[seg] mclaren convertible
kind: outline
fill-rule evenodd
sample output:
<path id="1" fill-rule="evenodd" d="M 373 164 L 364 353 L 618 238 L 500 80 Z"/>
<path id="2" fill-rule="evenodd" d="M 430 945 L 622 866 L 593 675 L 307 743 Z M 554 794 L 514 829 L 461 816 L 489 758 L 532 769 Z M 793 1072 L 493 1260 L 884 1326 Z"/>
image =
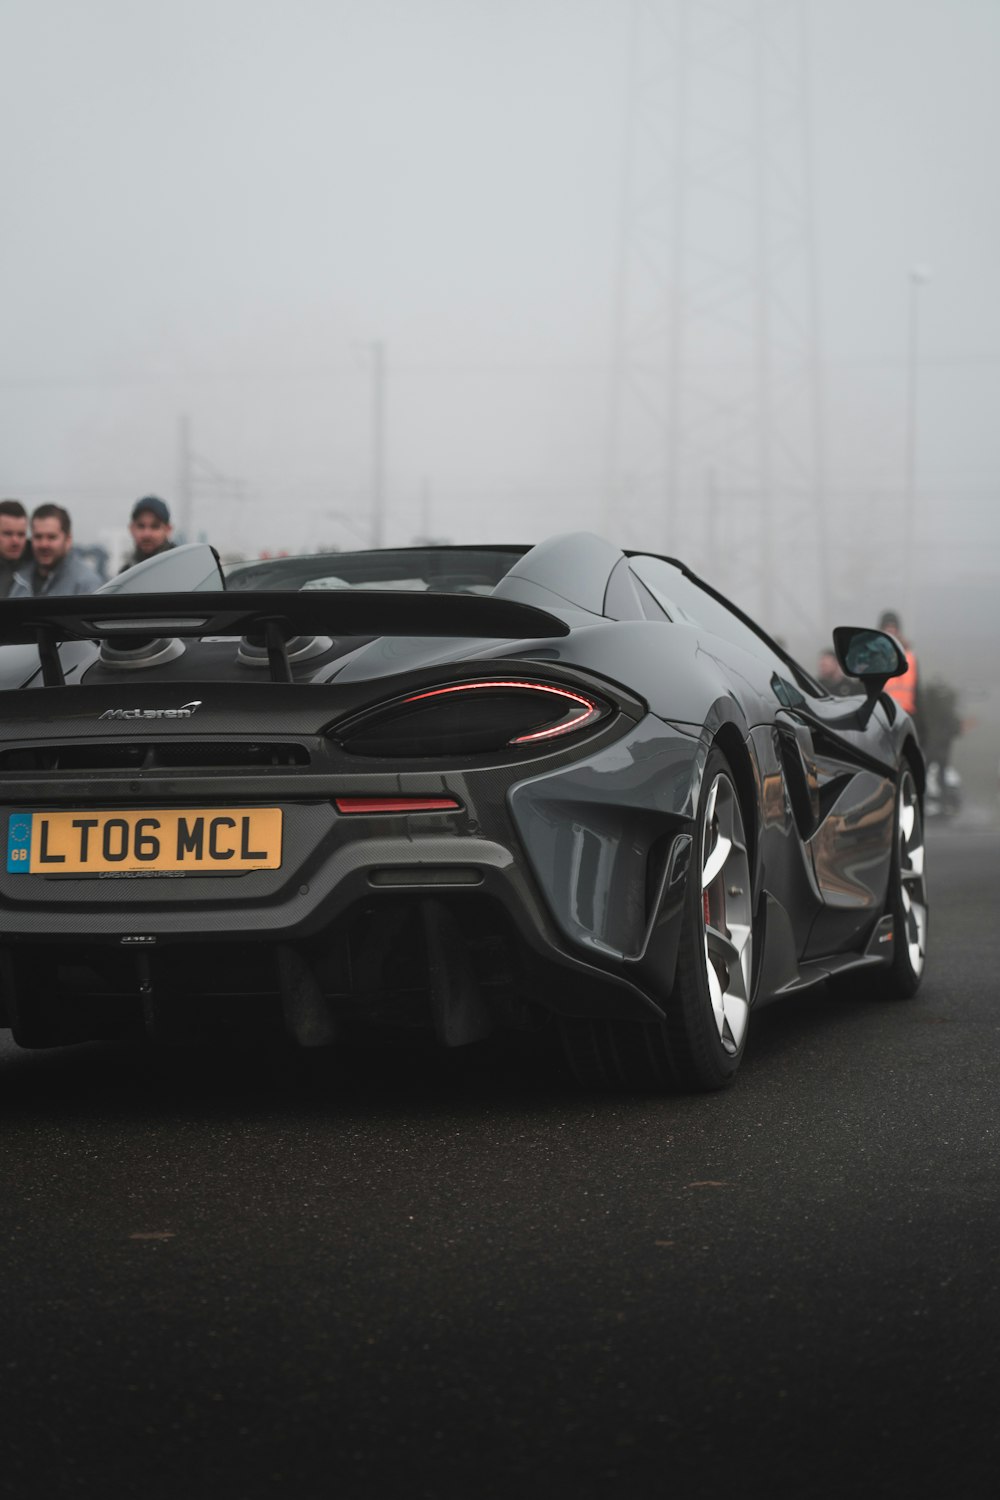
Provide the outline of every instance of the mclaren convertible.
<path id="1" fill-rule="evenodd" d="M 222 568 L 211 546 L 183 546 L 130 569 L 93 596 L 0 601 L 0 819 L 7 850 L 0 881 L 0 1021 L 25 1048 L 134 1034 L 165 1043 L 286 1036 L 305 1046 L 467 1046 L 505 1029 L 553 1037 L 582 1084 L 645 1090 L 719 1090 L 735 1078 L 756 1006 L 823 982 L 903 999 L 918 989 L 929 928 L 923 840 L 924 761 L 912 722 L 883 690 L 907 663 L 894 639 L 868 627 L 839 627 L 834 645 L 857 694 L 833 698 L 764 630 L 681 563 L 576 533 L 531 546 L 427 547 L 280 558 Z"/>

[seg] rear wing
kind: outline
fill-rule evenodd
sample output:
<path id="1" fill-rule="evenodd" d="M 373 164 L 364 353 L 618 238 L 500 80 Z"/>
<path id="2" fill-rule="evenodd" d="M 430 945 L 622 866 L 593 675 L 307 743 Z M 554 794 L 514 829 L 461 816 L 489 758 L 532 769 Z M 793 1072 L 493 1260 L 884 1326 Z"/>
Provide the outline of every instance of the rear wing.
<path id="1" fill-rule="evenodd" d="M 247 637 L 267 647 L 272 680 L 292 681 L 286 644 L 297 636 L 446 636 L 516 640 L 559 637 L 570 633 L 565 621 L 533 606 L 486 596 L 350 589 L 244 593 L 103 593 L 65 597 L 16 598 L 0 601 L 0 644 L 36 645 L 46 686 L 63 686 L 64 676 L 58 650 L 59 642 L 161 637 Z"/>

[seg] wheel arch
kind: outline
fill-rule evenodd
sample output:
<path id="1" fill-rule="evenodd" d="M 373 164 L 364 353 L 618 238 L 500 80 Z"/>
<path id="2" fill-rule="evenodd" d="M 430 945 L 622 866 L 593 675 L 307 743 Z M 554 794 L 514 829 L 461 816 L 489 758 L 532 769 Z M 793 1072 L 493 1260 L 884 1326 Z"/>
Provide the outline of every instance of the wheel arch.
<path id="1" fill-rule="evenodd" d="M 926 787 L 926 765 L 922 750 L 913 734 L 908 734 L 903 744 L 900 759 L 901 769 L 904 762 L 908 763 L 914 775 L 921 798 L 924 796 Z"/>

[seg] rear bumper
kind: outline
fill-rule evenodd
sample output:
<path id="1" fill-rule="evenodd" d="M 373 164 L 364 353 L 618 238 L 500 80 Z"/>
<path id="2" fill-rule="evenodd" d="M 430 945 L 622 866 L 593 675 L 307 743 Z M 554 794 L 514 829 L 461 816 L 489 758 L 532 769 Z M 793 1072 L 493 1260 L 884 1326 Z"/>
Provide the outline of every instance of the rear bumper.
<path id="1" fill-rule="evenodd" d="M 121 950 L 95 965 L 127 990 L 133 973 L 137 994 L 182 977 L 189 993 L 209 992 L 226 960 L 246 984 L 248 950 L 268 989 L 284 987 L 279 949 L 297 952 L 327 996 L 359 990 L 350 954 L 359 922 L 384 931 L 383 943 L 391 943 L 392 913 L 409 910 L 424 937 L 414 945 L 414 967 L 469 969 L 466 934 L 516 956 L 517 983 L 532 1001 L 556 1012 L 657 1017 L 672 979 L 691 825 L 690 805 L 701 749 L 698 741 L 648 718 L 582 760 L 549 763 L 536 775 L 509 766 L 459 772 L 345 776 L 316 796 L 315 778 L 217 778 L 205 787 L 145 778 L 123 802 L 121 782 L 92 783 L 43 802 L 20 787 L 2 814 L 13 808 L 202 805 L 281 806 L 285 820 L 282 868 L 234 875 L 35 876 L 0 872 L 0 943 L 10 956 L 7 985 L 23 990 L 31 965 L 60 949 L 80 955 Z M 341 814 L 332 797 L 364 795 L 451 796 L 460 806 L 447 812 Z M 433 943 L 426 941 L 428 912 L 449 915 Z M 183 967 L 161 955 L 182 947 L 191 956 Z M 344 964 L 325 965 L 324 953 L 345 952 Z M 472 964 L 488 985 L 489 977 L 479 956 Z M 371 975 L 360 988 L 379 989 Z"/>

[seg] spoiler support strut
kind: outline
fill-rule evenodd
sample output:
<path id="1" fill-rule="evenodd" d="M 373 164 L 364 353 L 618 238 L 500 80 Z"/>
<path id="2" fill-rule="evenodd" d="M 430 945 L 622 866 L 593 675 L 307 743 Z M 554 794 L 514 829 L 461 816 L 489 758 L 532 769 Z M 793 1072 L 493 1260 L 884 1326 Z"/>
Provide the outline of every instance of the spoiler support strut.
<path id="1" fill-rule="evenodd" d="M 40 663 L 44 686 L 65 686 L 65 678 L 58 650 L 58 642 L 53 632 L 44 626 L 38 626 L 36 636 Z"/>
<path id="2" fill-rule="evenodd" d="M 294 680 L 288 658 L 286 639 L 277 621 L 268 621 L 265 628 L 265 637 L 271 681 L 289 683 Z"/>

